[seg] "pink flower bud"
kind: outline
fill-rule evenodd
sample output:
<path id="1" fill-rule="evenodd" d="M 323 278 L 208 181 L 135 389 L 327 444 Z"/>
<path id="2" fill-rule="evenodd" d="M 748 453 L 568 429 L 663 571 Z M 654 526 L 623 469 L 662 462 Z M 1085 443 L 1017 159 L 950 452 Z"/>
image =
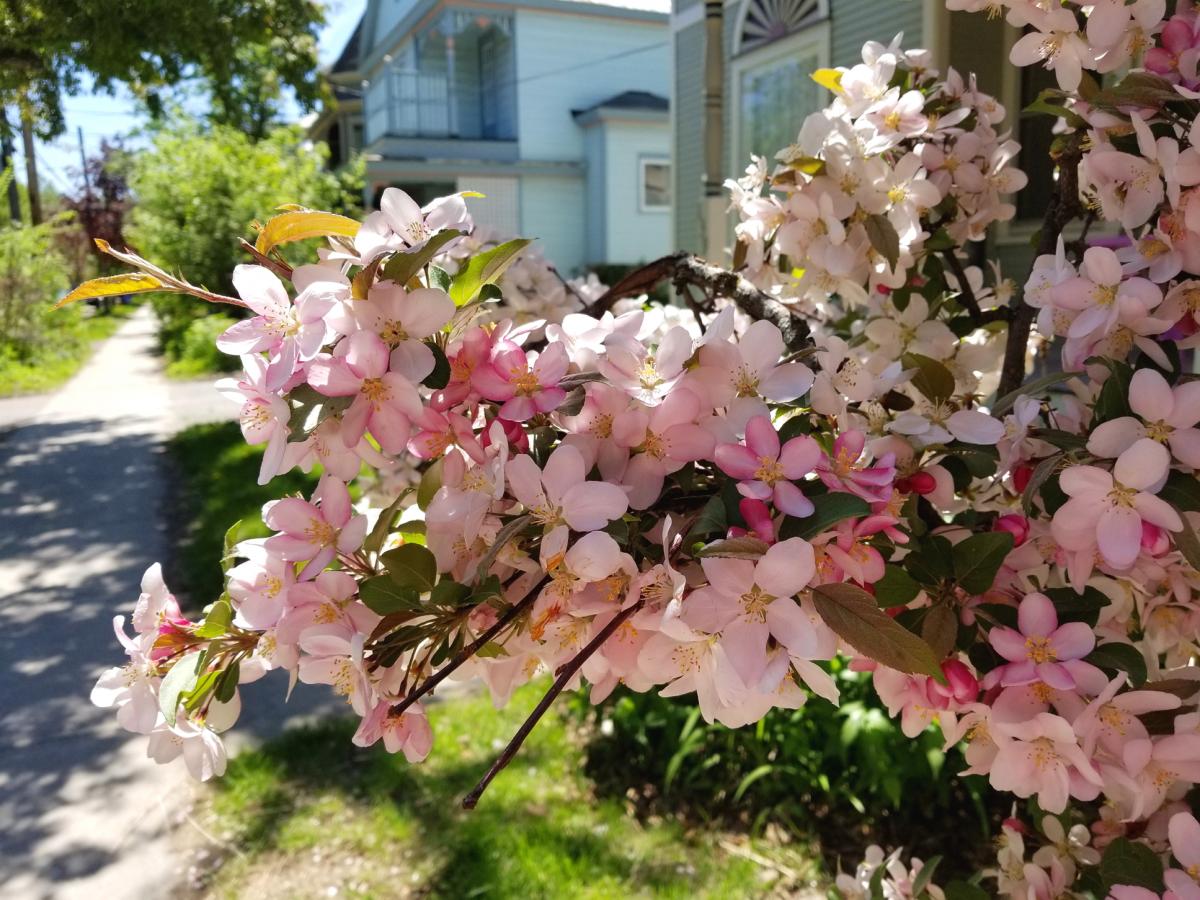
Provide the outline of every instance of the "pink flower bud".
<path id="1" fill-rule="evenodd" d="M 908 477 L 909 486 L 911 491 L 923 496 L 932 493 L 937 487 L 937 483 L 935 478 L 927 472 L 917 472 Z"/>
<path id="2" fill-rule="evenodd" d="M 1014 488 L 1019 492 L 1024 492 L 1032 477 L 1034 468 L 1028 464 L 1022 463 L 1013 469 L 1012 473 L 1012 477 Z"/>
<path id="3" fill-rule="evenodd" d="M 1143 520 L 1142 525 L 1141 546 L 1143 551 L 1152 556 L 1159 557 L 1170 550 L 1170 542 L 1166 530 L 1147 521 Z"/>
<path id="4" fill-rule="evenodd" d="M 993 530 L 1007 532 L 1013 535 L 1014 541 L 1014 546 L 1021 546 L 1027 540 L 1030 529 L 1030 524 L 1027 518 L 1019 514 L 1006 514 L 998 518 L 993 525 Z"/>

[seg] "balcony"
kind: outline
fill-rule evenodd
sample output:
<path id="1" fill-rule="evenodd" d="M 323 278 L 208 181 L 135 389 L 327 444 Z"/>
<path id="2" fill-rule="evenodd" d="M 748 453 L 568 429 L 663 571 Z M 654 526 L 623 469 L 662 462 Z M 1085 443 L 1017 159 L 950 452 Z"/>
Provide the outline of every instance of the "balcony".
<path id="1" fill-rule="evenodd" d="M 419 33 L 367 90 L 366 140 L 369 145 L 384 140 L 388 144 L 415 142 L 511 143 L 516 141 L 516 102 L 515 61 L 510 18 L 468 15 L 461 11 L 450 11 Z"/>

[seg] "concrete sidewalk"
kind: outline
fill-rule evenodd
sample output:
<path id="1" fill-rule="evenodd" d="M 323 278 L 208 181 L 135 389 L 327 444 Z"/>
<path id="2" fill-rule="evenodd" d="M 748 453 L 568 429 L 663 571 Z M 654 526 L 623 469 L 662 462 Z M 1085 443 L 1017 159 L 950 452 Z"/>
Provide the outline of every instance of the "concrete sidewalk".
<path id="1" fill-rule="evenodd" d="M 145 306 L 110 338 L 71 382 L 51 397 L 0 401 L 0 898 L 150 899 L 169 895 L 178 880 L 170 833 L 194 787 L 178 766 L 160 767 L 145 758 L 145 738 L 121 731 L 110 711 L 93 708 L 87 697 L 98 674 L 124 658 L 110 626 L 113 615 L 130 613 L 144 568 L 168 555 L 162 510 L 166 499 L 162 447 L 167 436 L 192 423 L 230 418 L 237 407 L 214 392 L 211 382 L 173 383 L 162 375 L 151 312 Z M 237 726 L 253 736 L 274 734 L 285 724 L 280 703 L 286 685 L 268 677 L 245 692 L 246 721 Z M 298 691 L 287 709 L 291 721 L 334 708 L 329 696 Z"/>

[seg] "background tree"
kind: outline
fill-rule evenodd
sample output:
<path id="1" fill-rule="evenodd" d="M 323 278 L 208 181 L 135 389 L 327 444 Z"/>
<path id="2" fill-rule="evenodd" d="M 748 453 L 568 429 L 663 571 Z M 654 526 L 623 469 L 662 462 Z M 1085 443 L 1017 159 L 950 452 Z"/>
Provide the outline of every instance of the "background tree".
<path id="1" fill-rule="evenodd" d="M 216 291 L 230 292 L 233 267 L 247 259 L 237 240 L 254 221 L 266 221 L 281 204 L 290 203 L 354 214 L 361 197 L 361 169 L 336 174 L 325 169 L 326 148 L 306 142 L 299 127 L 277 127 L 258 142 L 236 127 L 176 117 L 155 131 L 150 147 L 132 157 L 127 186 L 136 199 L 123 239 L 139 252 L 161 261 L 167 269 L 189 272 L 190 277 Z M 155 297 L 164 349 L 172 360 L 184 356 L 190 326 L 210 313 L 228 313 L 177 296 L 165 295 Z M 227 318 L 221 314 L 216 322 L 198 323 L 195 330 L 208 334 Z M 193 333 L 192 345 L 207 347 L 210 342 Z"/>

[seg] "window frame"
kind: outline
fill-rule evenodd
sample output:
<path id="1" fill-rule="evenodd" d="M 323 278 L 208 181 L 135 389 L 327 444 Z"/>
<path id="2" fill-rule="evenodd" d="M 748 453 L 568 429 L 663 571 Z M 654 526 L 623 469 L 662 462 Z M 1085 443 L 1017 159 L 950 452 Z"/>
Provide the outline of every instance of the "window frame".
<path id="1" fill-rule="evenodd" d="M 749 162 L 750 149 L 742 146 L 743 124 L 742 79 L 747 72 L 775 64 L 784 63 L 813 50 L 817 58 L 817 68 L 824 68 L 830 66 L 831 50 L 831 35 L 829 18 L 825 18 L 789 35 L 752 50 L 734 56 L 730 62 L 731 120 L 734 126 L 730 129 L 730 177 L 739 177 Z M 795 127 L 798 133 L 800 125 L 798 121 Z"/>
<path id="2" fill-rule="evenodd" d="M 670 158 L 664 155 L 647 155 L 638 157 L 638 213 L 659 214 L 669 214 L 672 208 L 672 200 L 670 193 L 672 187 L 673 169 Z M 650 165 L 667 167 L 667 186 L 668 194 L 667 203 L 660 205 L 647 203 L 646 191 L 646 170 Z"/>

